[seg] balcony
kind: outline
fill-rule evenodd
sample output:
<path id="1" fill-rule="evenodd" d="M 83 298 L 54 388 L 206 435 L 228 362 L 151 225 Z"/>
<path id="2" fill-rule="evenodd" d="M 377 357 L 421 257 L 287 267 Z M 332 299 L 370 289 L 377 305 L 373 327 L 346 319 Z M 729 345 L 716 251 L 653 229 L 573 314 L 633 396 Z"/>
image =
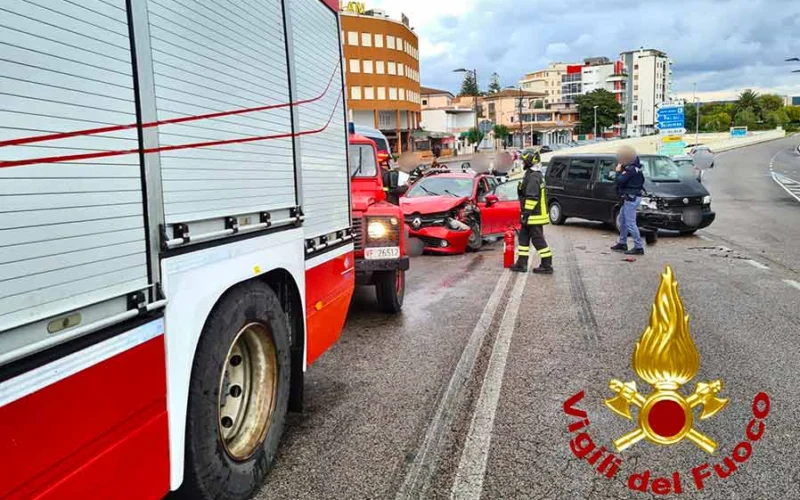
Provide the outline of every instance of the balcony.
<path id="1" fill-rule="evenodd" d="M 620 74 L 614 74 L 608 77 L 606 81 L 609 82 L 618 82 L 627 81 L 628 77 L 628 75 L 623 73 L 618 73 Z"/>
<path id="2" fill-rule="evenodd" d="M 618 89 L 613 89 L 611 92 L 615 94 L 622 94 L 626 92 L 626 90 L 625 88 L 622 88 Z"/>

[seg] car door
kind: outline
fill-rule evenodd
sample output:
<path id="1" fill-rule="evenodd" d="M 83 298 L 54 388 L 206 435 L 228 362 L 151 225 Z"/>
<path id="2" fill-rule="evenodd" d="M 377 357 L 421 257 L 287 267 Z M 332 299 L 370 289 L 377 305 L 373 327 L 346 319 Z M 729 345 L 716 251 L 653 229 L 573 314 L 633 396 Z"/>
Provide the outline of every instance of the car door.
<path id="1" fill-rule="evenodd" d="M 564 191 L 562 205 L 563 213 L 584 218 L 591 218 L 592 210 L 592 199 L 591 186 L 596 160 L 594 157 L 573 157 L 570 161 L 564 181 Z"/>
<path id="2" fill-rule="evenodd" d="M 487 208 L 485 199 L 491 190 L 486 177 L 481 175 L 480 177 L 476 178 L 474 198 L 481 212 L 481 232 L 483 236 L 492 234 L 492 222 L 491 217 L 487 218 L 484 212 Z"/>
<path id="3" fill-rule="evenodd" d="M 518 197 L 518 185 L 521 181 L 519 178 L 499 185 L 490 193 L 498 197 L 498 201 L 490 206 L 486 206 L 485 199 L 482 208 L 482 218 L 485 230 L 483 231 L 484 235 L 490 235 L 502 234 L 509 228 L 519 229 L 520 225 L 520 209 Z"/>
<path id="4" fill-rule="evenodd" d="M 613 222 L 614 212 L 615 208 L 619 205 L 619 199 L 615 182 L 615 177 L 616 159 L 612 157 L 602 157 L 597 160 L 593 181 L 592 188 L 593 203 L 592 201 L 592 213 L 596 219 L 608 222 Z"/>

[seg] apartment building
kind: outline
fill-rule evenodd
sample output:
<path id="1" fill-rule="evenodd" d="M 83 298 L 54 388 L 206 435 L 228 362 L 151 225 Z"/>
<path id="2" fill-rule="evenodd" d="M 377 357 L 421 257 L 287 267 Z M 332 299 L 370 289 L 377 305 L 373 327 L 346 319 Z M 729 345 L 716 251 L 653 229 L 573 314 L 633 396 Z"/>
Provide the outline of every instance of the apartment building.
<path id="1" fill-rule="evenodd" d="M 356 124 L 380 129 L 386 136 L 393 150 L 397 153 L 412 150 L 412 132 L 419 127 L 421 119 L 421 106 L 418 39 L 405 16 L 400 20 L 390 19 L 383 11 L 375 9 L 355 11 L 346 10 L 341 13 L 343 52 L 345 61 L 349 119 Z"/>
<path id="2" fill-rule="evenodd" d="M 524 91 L 542 93 L 545 105 L 562 102 L 562 75 L 566 74 L 569 65 L 565 63 L 556 62 L 548 65 L 546 69 L 526 74 L 524 78 L 519 81 L 519 85 Z"/>
<path id="3" fill-rule="evenodd" d="M 665 52 L 653 49 L 641 49 L 633 51 L 624 52 L 619 56 L 626 70 L 624 94 L 625 120 L 627 136 L 634 136 L 651 134 L 656 131 L 657 111 L 660 105 L 669 101 L 672 76 L 671 61 Z"/>
<path id="4" fill-rule="evenodd" d="M 570 142 L 577 114 L 565 109 L 563 114 L 561 109 L 546 109 L 540 104 L 548 96 L 542 92 L 534 92 L 507 89 L 500 92 L 483 96 L 479 102 L 479 121 L 487 120 L 493 125 L 504 125 L 509 128 L 513 136 L 513 143 L 518 147 L 527 147 L 533 145 L 541 145 L 564 144 Z"/>

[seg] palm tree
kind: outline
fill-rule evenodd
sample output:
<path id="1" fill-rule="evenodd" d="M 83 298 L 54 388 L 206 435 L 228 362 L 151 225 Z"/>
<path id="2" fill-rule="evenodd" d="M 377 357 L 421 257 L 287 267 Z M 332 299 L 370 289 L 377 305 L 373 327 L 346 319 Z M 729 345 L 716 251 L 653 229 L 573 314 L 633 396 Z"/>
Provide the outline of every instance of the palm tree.
<path id="1" fill-rule="evenodd" d="M 758 99 L 758 94 L 754 91 L 750 89 L 747 89 L 740 94 L 734 106 L 734 113 L 735 115 L 745 110 L 749 109 L 758 116 L 760 116 L 760 107 Z"/>

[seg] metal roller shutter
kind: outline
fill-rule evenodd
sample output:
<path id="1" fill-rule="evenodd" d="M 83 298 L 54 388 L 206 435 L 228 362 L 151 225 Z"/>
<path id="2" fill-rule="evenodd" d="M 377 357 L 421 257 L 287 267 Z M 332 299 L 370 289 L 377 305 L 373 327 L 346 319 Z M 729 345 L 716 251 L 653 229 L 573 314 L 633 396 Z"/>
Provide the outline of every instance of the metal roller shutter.
<path id="1" fill-rule="evenodd" d="M 78 2 L 43 0 L 10 0 L 0 3 L 0 332 L 122 296 L 109 310 L 87 314 L 81 323 L 126 310 L 124 295 L 148 287 L 140 163 L 138 154 L 114 154 L 104 157 L 91 157 L 106 152 L 137 151 L 136 111 L 125 0 L 82 0 Z M 43 330 L 33 336 L 0 335 L 0 355 L 48 336 Z M 105 133 L 79 133 L 74 136 L 43 138 L 47 135 L 129 124 L 134 127 Z"/>
<path id="2" fill-rule="evenodd" d="M 344 100 L 341 87 L 342 78 L 338 20 L 337 14 L 319 0 L 292 0 L 289 2 L 293 45 L 293 62 L 295 70 L 297 94 L 295 100 L 317 99 L 294 109 L 299 118 L 299 131 L 311 132 L 300 137 L 300 153 L 299 158 L 302 170 L 303 208 L 305 215 L 305 238 L 312 238 L 350 227 L 349 192 L 349 174 L 347 170 L 347 142 L 344 109 Z"/>
<path id="3" fill-rule="evenodd" d="M 158 122 L 183 117 L 201 118 L 176 124 L 159 124 L 160 148 L 225 141 L 226 144 L 160 151 L 160 160 L 166 224 L 212 219 L 289 208 L 296 205 L 295 184 L 287 61 L 280 0 L 251 0 L 244 2 L 228 0 L 147 0 Z M 266 106 L 277 106 L 267 110 L 240 112 Z M 202 116 L 218 113 L 216 117 L 206 118 Z"/>

